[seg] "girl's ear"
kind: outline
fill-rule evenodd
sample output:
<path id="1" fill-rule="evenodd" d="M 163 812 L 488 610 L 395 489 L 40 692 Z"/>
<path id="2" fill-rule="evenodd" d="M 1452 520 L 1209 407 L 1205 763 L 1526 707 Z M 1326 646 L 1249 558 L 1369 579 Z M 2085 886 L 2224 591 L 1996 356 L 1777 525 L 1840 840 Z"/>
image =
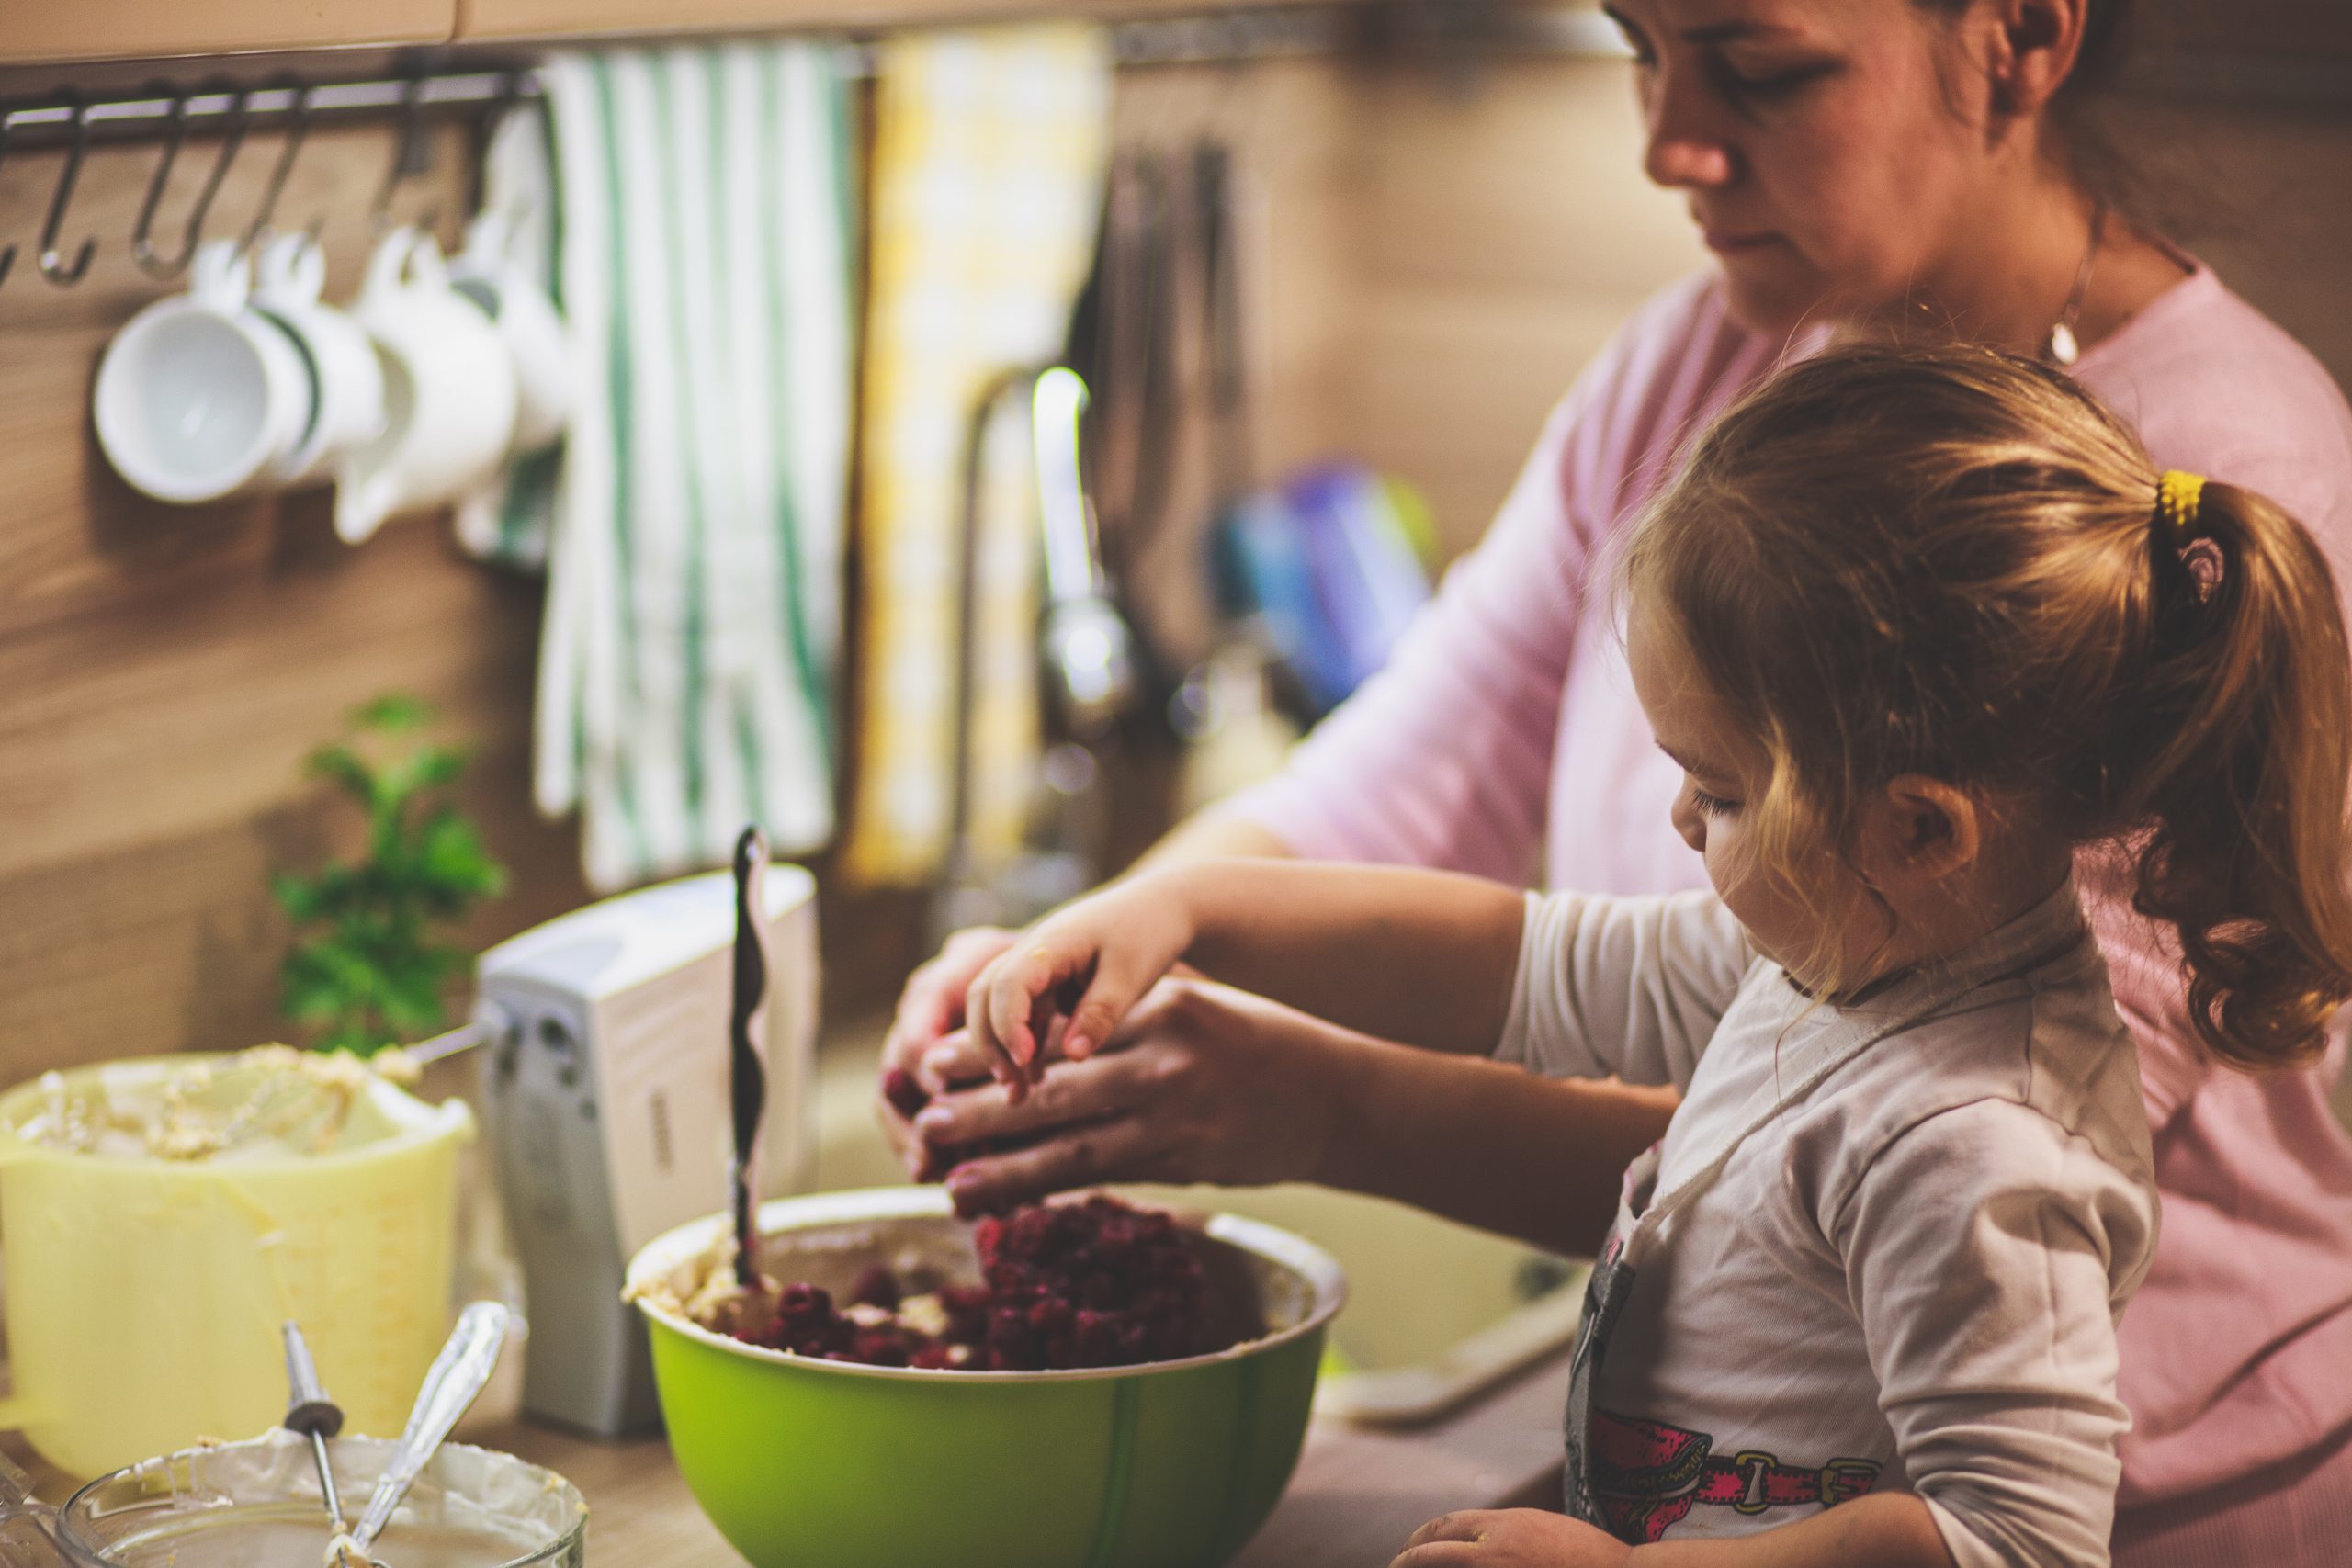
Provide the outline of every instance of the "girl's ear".
<path id="1" fill-rule="evenodd" d="M 1973 864 L 1981 853 L 1983 823 L 1978 805 L 1969 795 L 1940 780 L 1907 773 L 1892 780 L 1877 795 L 1864 822 L 1865 852 L 1883 874 L 1889 874 L 1921 880 L 1939 880 Z"/>

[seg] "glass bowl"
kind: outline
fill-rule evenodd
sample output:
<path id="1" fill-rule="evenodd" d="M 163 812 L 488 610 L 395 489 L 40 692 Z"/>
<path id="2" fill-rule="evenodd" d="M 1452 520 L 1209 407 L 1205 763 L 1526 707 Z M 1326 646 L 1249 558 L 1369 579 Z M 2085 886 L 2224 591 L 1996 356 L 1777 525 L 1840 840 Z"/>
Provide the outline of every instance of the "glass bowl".
<path id="1" fill-rule="evenodd" d="M 119 1470 L 81 1488 L 59 1513 L 59 1540 L 74 1568 L 321 1568 L 331 1537 L 308 1439 L 277 1430 L 256 1440 L 186 1450 Z M 372 1551 L 388 1568 L 583 1568 L 587 1506 L 577 1488 L 560 1475 L 504 1453 L 445 1442 L 421 1473 Z M 398 1445 L 388 1438 L 338 1438 L 327 1445 L 346 1522 L 355 1522 Z"/>

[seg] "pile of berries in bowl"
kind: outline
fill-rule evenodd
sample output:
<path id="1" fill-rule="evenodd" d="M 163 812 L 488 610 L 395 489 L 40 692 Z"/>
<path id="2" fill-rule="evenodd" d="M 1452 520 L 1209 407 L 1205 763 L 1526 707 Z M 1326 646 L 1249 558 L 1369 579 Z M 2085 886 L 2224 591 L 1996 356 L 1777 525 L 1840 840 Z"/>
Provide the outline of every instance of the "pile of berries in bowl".
<path id="1" fill-rule="evenodd" d="M 1206 1568 L 1229 1557 L 1271 1511 L 1298 1457 L 1328 1325 L 1345 1294 L 1338 1264 L 1308 1241 L 1229 1214 L 1192 1222 L 1096 1195 L 965 1223 L 937 1187 L 831 1193 L 770 1202 L 760 1213 L 762 1290 L 735 1289 L 723 1214 L 661 1236 L 631 1262 L 628 1290 L 650 1323 L 655 1373 L 674 1455 L 698 1503 L 754 1568 L 821 1562 L 946 1568 Z"/>
<path id="2" fill-rule="evenodd" d="M 748 1318 L 739 1312 L 729 1330 L 739 1339 L 800 1356 L 919 1369 L 1009 1371 L 1126 1366 L 1177 1359 L 1223 1348 L 1254 1330 L 1212 1310 L 1208 1275 L 1200 1248 L 1170 1214 L 1097 1195 L 1077 1202 L 1035 1205 L 978 1220 L 972 1229 L 980 1276 L 978 1283 L 956 1283 L 917 1263 L 903 1273 L 888 1262 L 870 1263 L 860 1272 L 844 1310 L 823 1287 L 801 1281 L 786 1285 Z"/>

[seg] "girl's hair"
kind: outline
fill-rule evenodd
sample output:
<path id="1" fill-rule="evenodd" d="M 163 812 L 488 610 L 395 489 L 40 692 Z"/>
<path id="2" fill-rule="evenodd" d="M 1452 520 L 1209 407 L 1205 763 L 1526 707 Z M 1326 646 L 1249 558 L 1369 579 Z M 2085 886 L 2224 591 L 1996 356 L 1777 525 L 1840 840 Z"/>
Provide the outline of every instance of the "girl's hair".
<path id="1" fill-rule="evenodd" d="M 1720 698 L 1771 759 L 1770 785 L 1745 807 L 1766 873 L 1800 898 L 1800 846 L 1849 843 L 1864 793 L 1905 773 L 1942 779 L 1997 810 L 2017 804 L 2077 845 L 2112 840 L 2135 863 L 2137 909 L 2177 929 L 2195 1030 L 2215 1055 L 2243 1066 L 2290 1064 L 2316 1054 L 2327 1015 L 2352 992 L 2352 907 L 2346 798 L 2352 773 L 2352 662 L 2328 565 L 2308 532 L 2257 494 L 2211 482 L 2185 530 L 2158 516 L 2159 475 L 2129 432 L 2064 374 L 1989 348 L 1854 344 L 1786 369 L 1704 432 L 1630 537 L 1623 580 L 1641 608 L 1668 611 Z"/>

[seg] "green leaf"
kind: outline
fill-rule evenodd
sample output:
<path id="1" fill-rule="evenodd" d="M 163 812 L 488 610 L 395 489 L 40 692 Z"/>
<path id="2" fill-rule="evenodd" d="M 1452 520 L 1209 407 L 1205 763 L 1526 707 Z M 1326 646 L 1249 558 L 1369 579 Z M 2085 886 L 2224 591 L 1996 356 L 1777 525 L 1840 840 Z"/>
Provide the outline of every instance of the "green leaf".
<path id="1" fill-rule="evenodd" d="M 390 734 L 401 733 L 423 727 L 432 717 L 432 710 L 423 700 L 411 694 L 395 693 L 379 695 L 355 710 L 351 716 L 351 722 L 356 728 Z"/>
<path id="2" fill-rule="evenodd" d="M 276 873 L 270 877 L 269 886 L 272 897 L 291 923 L 299 927 L 319 919 L 324 908 L 321 891 L 324 881 L 314 882 L 286 873 Z"/>
<path id="3" fill-rule="evenodd" d="M 337 784 L 363 805 L 372 805 L 378 794 L 378 781 L 374 771 L 366 761 L 349 747 L 340 744 L 329 744 L 313 750 L 306 761 L 306 772 L 311 776 L 325 779 Z"/>
<path id="4" fill-rule="evenodd" d="M 461 749 L 451 747 L 432 747 L 420 751 L 414 758 L 409 770 L 407 783 L 411 794 L 450 786 L 462 776 L 469 760 L 467 752 Z"/>
<path id="5" fill-rule="evenodd" d="M 481 897 L 494 896 L 504 890 L 505 870 L 488 855 L 473 825 L 450 807 L 437 809 L 421 825 L 413 866 L 416 882 L 437 901 L 450 907 L 442 912 L 454 913 Z"/>
<path id="6" fill-rule="evenodd" d="M 333 973 L 317 961 L 309 943 L 291 949 L 281 967 L 281 1008 L 288 1018 L 307 1024 L 331 1023 L 343 1015 L 350 1001 L 348 990 Z"/>
<path id="7" fill-rule="evenodd" d="M 346 740 L 322 746 L 306 761 L 307 772 L 336 785 L 367 812 L 366 852 L 356 860 L 330 863 L 308 877 L 282 871 L 270 878 L 270 891 L 300 935 L 281 966 L 282 1008 L 288 1018 L 318 1031 L 321 1045 L 368 1054 L 395 1038 L 412 1038 L 442 1028 L 450 982 L 470 964 L 467 953 L 435 940 L 437 929 L 463 919 L 477 902 L 504 890 L 506 873 L 489 854 L 475 827 L 446 796 L 469 764 L 463 748 L 407 738 L 429 720 L 430 709 L 413 697 L 394 693 L 356 710 Z"/>

